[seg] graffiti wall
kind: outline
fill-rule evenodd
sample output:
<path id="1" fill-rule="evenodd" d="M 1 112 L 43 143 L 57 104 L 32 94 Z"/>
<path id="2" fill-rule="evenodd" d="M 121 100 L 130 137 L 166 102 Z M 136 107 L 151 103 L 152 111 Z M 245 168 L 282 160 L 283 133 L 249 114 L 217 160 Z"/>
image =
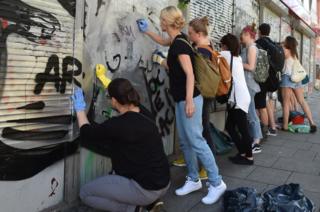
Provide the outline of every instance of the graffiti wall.
<path id="1" fill-rule="evenodd" d="M 240 35 L 241 30 L 247 25 L 251 25 L 254 21 L 258 27 L 259 21 L 259 5 L 257 1 L 255 0 L 248 0 L 244 1 L 240 0 L 235 0 L 235 4 L 234 19 L 234 31 L 235 35 Z"/>
<path id="2" fill-rule="evenodd" d="M 50 166 L 77 150 L 77 143 L 73 141 L 73 120 L 69 98 L 72 91 L 72 83 L 80 85 L 79 79 L 82 73 L 81 52 L 77 52 L 74 47 L 75 0 L 54 0 L 50 1 L 32 0 L 0 0 L 0 196 L 26 204 L 26 211 L 36 211 L 58 202 L 62 199 L 64 165 L 63 161 Z M 34 197 L 28 194 L 28 188 L 37 185 L 38 203 L 28 205 Z M 2 210 L 7 211 L 16 211 L 16 209 L 2 198 L 1 200 Z M 44 168 L 48 168 L 46 172 L 39 174 Z M 2 208 L 9 205 L 11 208 L 7 210 Z M 17 180 L 23 180 L 18 183 L 10 182 Z"/>
<path id="3" fill-rule="evenodd" d="M 271 28 L 270 36 L 274 41 L 279 42 L 280 42 L 281 20 L 280 17 L 269 9 L 268 8 L 264 8 L 263 15 L 263 22 L 266 23 L 270 24 Z"/>
<path id="4" fill-rule="evenodd" d="M 173 133 L 174 111 L 173 101 L 168 92 L 168 77 L 166 71 L 158 66 L 152 63 L 151 58 L 152 52 L 157 49 L 166 50 L 154 43 L 151 39 L 139 32 L 137 27 L 136 20 L 142 18 L 146 18 L 150 24 L 150 29 L 160 34 L 159 25 L 159 13 L 162 8 L 168 5 L 168 0 L 161 0 L 156 3 L 152 0 L 120 1 L 103 0 L 91 1 L 86 0 L 85 3 L 85 17 L 83 29 L 84 43 L 84 55 L 83 68 L 84 72 L 83 87 L 85 90 L 88 106 L 88 113 L 91 119 L 96 122 L 101 122 L 116 114 L 110 107 L 110 103 L 105 96 L 105 92 L 94 73 L 95 64 L 104 64 L 108 69 L 107 76 L 111 79 L 119 77 L 127 78 L 131 81 L 142 97 L 142 104 L 152 112 L 156 119 L 156 123 L 163 138 L 163 142 L 166 153 L 169 154 L 173 152 Z M 83 183 L 97 176 L 104 174 L 110 170 L 110 164 L 107 159 L 82 148 L 81 157 L 81 182 Z"/>

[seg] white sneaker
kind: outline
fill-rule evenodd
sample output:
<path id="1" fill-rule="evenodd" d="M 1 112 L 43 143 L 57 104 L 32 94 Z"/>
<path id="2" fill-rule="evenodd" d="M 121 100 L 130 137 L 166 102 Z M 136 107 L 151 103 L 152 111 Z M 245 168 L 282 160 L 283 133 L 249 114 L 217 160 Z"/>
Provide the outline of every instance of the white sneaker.
<path id="1" fill-rule="evenodd" d="M 202 187 L 201 179 L 196 182 L 192 181 L 191 178 L 187 177 L 187 179 L 184 185 L 180 188 L 175 191 L 176 195 L 181 196 L 186 195 L 190 193 L 201 189 Z"/>
<path id="2" fill-rule="evenodd" d="M 222 181 L 221 180 L 221 184 L 219 186 L 215 187 L 211 185 L 209 186 L 208 191 L 208 195 L 203 198 L 202 199 L 202 203 L 207 204 L 213 204 L 217 202 L 222 195 L 223 195 L 227 188 L 226 184 Z"/>

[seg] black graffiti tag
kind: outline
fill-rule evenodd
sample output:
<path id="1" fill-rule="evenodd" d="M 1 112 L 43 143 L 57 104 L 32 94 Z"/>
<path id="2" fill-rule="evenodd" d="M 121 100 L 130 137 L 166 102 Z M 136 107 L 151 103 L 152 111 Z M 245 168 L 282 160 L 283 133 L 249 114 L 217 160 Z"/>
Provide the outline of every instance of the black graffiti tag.
<path id="1" fill-rule="evenodd" d="M 112 67 L 111 66 L 109 62 L 107 60 L 106 63 L 108 69 L 111 73 L 115 73 L 119 68 L 121 63 L 121 55 L 119 54 L 117 54 L 113 56 L 113 62 L 117 63 L 116 64 L 116 66 Z"/>
<path id="2" fill-rule="evenodd" d="M 50 192 L 49 197 L 51 197 L 55 195 L 56 189 L 57 189 L 59 185 L 58 181 L 54 178 L 52 178 L 51 183 L 51 194 Z"/>
<path id="3" fill-rule="evenodd" d="M 48 60 L 44 73 L 40 73 L 36 75 L 35 80 L 36 84 L 34 89 L 34 93 L 39 95 L 42 91 L 44 87 L 47 82 L 54 82 L 56 90 L 56 92 L 60 92 L 61 94 L 65 93 L 66 86 L 66 82 L 70 83 L 74 82 L 77 86 L 81 87 L 81 84 L 72 76 L 79 76 L 82 72 L 82 65 L 80 61 L 70 56 L 65 56 L 67 57 L 63 58 L 62 65 L 62 73 L 60 77 L 59 64 L 59 59 L 57 55 L 51 55 Z M 74 69 L 68 70 L 69 65 L 70 66 L 78 68 L 75 70 L 72 70 Z M 53 74 L 51 74 L 52 69 L 53 70 Z"/>

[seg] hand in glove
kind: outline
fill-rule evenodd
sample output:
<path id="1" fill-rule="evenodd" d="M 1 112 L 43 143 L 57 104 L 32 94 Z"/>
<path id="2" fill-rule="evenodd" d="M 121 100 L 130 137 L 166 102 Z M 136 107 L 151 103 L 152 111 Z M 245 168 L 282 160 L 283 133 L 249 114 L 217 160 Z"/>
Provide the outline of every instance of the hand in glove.
<path id="1" fill-rule="evenodd" d="M 140 31 L 144 33 L 148 31 L 148 23 L 146 19 L 139 19 L 135 22 L 137 22 L 138 27 Z"/>
<path id="2" fill-rule="evenodd" d="M 97 64 L 96 67 L 96 75 L 99 80 L 100 80 L 104 87 L 105 88 L 107 88 L 111 81 L 110 79 L 106 77 L 106 71 L 107 71 L 105 66 L 101 64 Z"/>
<path id="3" fill-rule="evenodd" d="M 157 50 L 153 53 L 152 57 L 152 61 L 157 64 L 162 65 L 163 62 L 166 58 L 163 53 L 164 52 L 162 52 L 158 50 Z"/>
<path id="4" fill-rule="evenodd" d="M 74 93 L 71 97 L 73 101 L 73 105 L 76 112 L 84 111 L 86 107 L 86 104 L 84 100 L 83 90 L 81 88 L 77 87 L 76 87 L 74 91 Z"/>

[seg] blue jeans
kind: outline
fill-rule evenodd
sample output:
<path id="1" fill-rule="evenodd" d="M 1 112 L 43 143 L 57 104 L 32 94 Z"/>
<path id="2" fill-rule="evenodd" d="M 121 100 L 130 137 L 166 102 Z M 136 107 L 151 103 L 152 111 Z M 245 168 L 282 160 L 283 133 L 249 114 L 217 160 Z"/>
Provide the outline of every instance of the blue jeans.
<path id="1" fill-rule="evenodd" d="M 248 111 L 248 116 L 247 114 L 249 125 L 249 131 L 250 135 L 254 140 L 263 138 L 261 128 L 260 121 L 256 111 L 254 97 L 256 93 L 256 92 L 250 89 L 249 90 L 251 100 Z"/>
<path id="2" fill-rule="evenodd" d="M 202 121 L 202 117 L 203 97 L 200 95 L 193 99 L 195 106 L 195 112 L 191 118 L 187 118 L 185 111 L 185 101 L 181 101 L 176 103 L 176 121 L 180 144 L 180 147 L 183 153 L 186 163 L 188 172 L 188 176 L 191 180 L 196 181 L 199 179 L 199 170 L 198 163 L 197 159 L 199 159 L 206 170 L 208 175 L 208 180 L 212 186 L 217 186 L 221 184 L 221 178 L 212 152 L 202 134 L 203 130 Z"/>

